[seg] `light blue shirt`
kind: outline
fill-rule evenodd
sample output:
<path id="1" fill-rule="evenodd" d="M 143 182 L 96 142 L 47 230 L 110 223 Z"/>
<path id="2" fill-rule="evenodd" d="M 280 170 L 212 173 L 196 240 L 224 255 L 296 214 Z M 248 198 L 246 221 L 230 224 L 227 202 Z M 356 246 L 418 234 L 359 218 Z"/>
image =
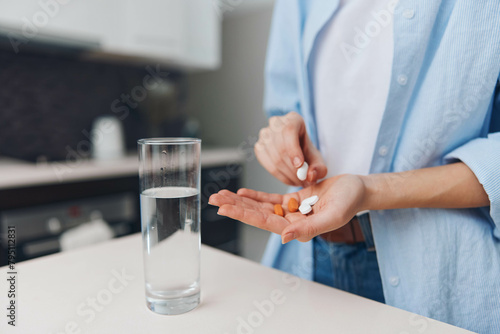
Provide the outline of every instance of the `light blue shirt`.
<path id="1" fill-rule="evenodd" d="M 475 1 L 465 0 L 400 0 L 394 14 L 394 52 L 389 94 L 370 169 L 371 173 L 398 172 L 462 161 L 473 171 L 489 196 L 490 206 L 476 209 L 403 209 L 370 212 L 386 303 L 390 305 L 481 333 L 500 333 L 500 131 L 500 0 Z M 312 140 L 318 145 L 311 88 L 311 61 L 317 35 L 336 11 L 339 0 L 278 0 L 275 8 L 267 58 L 265 109 L 269 115 L 283 115 L 293 109 L 303 116 Z M 313 251 L 311 242 L 303 243 L 295 241 L 282 246 L 280 236 L 272 235 L 262 263 L 312 280 Z"/>

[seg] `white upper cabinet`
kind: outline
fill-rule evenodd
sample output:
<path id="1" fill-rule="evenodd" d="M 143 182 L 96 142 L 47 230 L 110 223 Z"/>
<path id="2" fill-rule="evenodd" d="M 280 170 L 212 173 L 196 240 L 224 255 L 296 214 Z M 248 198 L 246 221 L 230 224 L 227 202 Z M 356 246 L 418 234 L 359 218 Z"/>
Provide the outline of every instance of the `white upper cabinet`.
<path id="1" fill-rule="evenodd" d="M 220 54 L 221 22 L 212 0 L 22 0 L 0 0 L 0 33 L 12 46 L 14 50 L 22 51 L 30 42 L 49 42 L 64 46 L 75 46 L 86 49 L 99 57 L 116 56 L 139 60 L 156 61 L 169 64 L 190 70 L 215 69 L 220 65 Z"/>

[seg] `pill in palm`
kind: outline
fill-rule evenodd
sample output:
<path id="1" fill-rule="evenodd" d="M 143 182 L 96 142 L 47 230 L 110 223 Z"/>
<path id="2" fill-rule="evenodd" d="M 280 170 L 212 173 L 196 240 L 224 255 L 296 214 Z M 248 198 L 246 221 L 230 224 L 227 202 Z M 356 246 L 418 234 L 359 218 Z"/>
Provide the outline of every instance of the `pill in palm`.
<path id="1" fill-rule="evenodd" d="M 307 203 L 305 204 L 301 204 L 299 208 L 299 211 L 303 214 L 305 215 L 311 212 L 312 211 L 312 207 L 308 204 Z"/>
<path id="2" fill-rule="evenodd" d="M 283 217 L 284 217 L 284 212 L 282 206 L 279 204 L 275 204 L 274 206 L 274 210 L 275 214 L 279 215 Z"/>
<path id="3" fill-rule="evenodd" d="M 291 197 L 288 203 L 288 210 L 291 212 L 297 212 L 299 207 L 298 201 L 295 198 Z"/>
<path id="4" fill-rule="evenodd" d="M 317 195 L 313 195 L 313 196 L 307 198 L 302 201 L 301 204 L 307 204 L 311 206 L 312 206 L 318 202 L 319 198 Z"/>
<path id="5" fill-rule="evenodd" d="M 297 178 L 301 181 L 305 181 L 307 177 L 308 167 L 309 167 L 308 163 L 304 161 L 303 165 L 299 168 L 298 167 L 297 174 Z"/>

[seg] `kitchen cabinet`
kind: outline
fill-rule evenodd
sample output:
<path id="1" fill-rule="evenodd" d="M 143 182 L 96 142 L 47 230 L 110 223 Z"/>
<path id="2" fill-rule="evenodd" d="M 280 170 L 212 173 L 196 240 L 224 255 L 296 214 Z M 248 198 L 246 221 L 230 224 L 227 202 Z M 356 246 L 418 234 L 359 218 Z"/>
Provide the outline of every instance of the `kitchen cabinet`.
<path id="1" fill-rule="evenodd" d="M 81 1 L 59 0 L 25 0 L 21 2 L 9 0 L 0 0 L 0 33 L 15 51 L 21 52 L 26 45 L 32 42 L 53 44 L 80 48 L 91 57 L 103 58 L 119 56 L 130 61 L 152 61 L 164 63 L 189 70 L 216 69 L 220 63 L 220 21 L 218 12 L 211 0 L 91 0 Z"/>

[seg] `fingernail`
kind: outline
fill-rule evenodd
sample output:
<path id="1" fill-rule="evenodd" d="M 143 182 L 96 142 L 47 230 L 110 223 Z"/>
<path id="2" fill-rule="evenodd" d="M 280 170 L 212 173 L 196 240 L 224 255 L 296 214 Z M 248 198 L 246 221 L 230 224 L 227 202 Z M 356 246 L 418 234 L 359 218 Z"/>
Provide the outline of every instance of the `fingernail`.
<path id="1" fill-rule="evenodd" d="M 293 163 L 296 168 L 299 168 L 301 165 L 301 159 L 299 157 L 295 157 L 293 160 Z"/>
<path id="2" fill-rule="evenodd" d="M 288 243 L 290 241 L 295 239 L 295 233 L 291 232 L 289 232 L 283 236 L 282 237 L 282 244 Z"/>

